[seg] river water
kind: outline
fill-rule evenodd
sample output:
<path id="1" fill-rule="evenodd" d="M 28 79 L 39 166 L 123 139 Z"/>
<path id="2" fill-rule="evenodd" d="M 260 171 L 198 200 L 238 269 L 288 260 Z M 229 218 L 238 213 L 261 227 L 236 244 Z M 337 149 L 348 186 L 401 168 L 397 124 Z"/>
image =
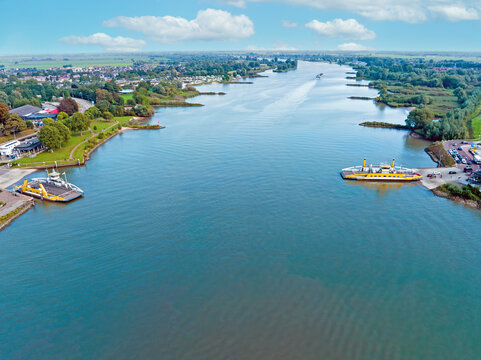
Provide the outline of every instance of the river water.
<path id="1" fill-rule="evenodd" d="M 202 96 L 192 99 L 205 107 L 158 109 L 152 122 L 167 126 L 163 131 L 128 131 L 99 148 L 85 167 L 68 170 L 69 180 L 85 190 L 85 197 L 68 205 L 40 204 L 0 233 L 0 359 L 457 359 L 481 358 L 481 241 L 478 234 L 481 214 L 433 195 L 420 185 L 391 185 L 344 182 L 339 175 L 340 168 L 360 164 L 365 156 L 373 164 L 395 158 L 398 164 L 413 167 L 434 166 L 423 150 L 425 142 L 408 137 L 404 131 L 358 127 L 359 122 L 372 120 L 403 123 L 406 110 L 379 108 L 370 101 L 350 100 L 349 96 L 375 96 L 376 90 L 346 86 L 346 66 L 300 62 L 298 70 L 256 79 L 249 85 L 208 85 L 202 91 L 226 91 L 226 96 Z M 321 80 L 313 80 L 318 72 L 326 73 Z"/>

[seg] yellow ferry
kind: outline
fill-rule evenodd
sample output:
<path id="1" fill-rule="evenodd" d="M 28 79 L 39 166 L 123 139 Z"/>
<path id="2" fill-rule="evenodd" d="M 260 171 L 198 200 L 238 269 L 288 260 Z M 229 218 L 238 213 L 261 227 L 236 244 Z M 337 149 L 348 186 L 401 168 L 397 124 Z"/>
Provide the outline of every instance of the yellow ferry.
<path id="1" fill-rule="evenodd" d="M 80 188 L 73 184 L 67 182 L 66 176 L 65 172 L 61 174 L 55 171 L 49 173 L 47 170 L 47 178 L 35 178 L 30 181 L 25 179 L 23 185 L 13 185 L 14 191 L 45 200 L 56 202 L 68 202 L 80 197 L 85 193 Z M 64 178 L 61 177 L 62 174 Z"/>
<path id="2" fill-rule="evenodd" d="M 369 181 L 387 181 L 407 182 L 418 181 L 422 179 L 422 176 L 411 169 L 399 166 L 395 166 L 395 159 L 390 166 L 385 164 L 377 165 L 372 165 L 366 166 L 366 159 L 364 159 L 362 166 L 356 166 L 342 169 L 341 174 L 342 178 L 346 180 Z"/>

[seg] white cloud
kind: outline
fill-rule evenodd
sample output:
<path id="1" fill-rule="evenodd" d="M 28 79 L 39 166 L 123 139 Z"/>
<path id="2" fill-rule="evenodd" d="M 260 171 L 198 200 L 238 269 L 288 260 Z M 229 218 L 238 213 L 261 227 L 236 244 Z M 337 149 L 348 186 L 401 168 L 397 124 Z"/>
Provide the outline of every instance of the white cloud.
<path id="1" fill-rule="evenodd" d="M 345 43 L 338 45 L 337 49 L 343 51 L 363 51 L 374 50 L 373 48 L 367 47 L 363 45 L 351 42 L 347 43 Z"/>
<path id="2" fill-rule="evenodd" d="M 150 16 L 130 17 L 118 17 L 105 21 L 103 25 L 109 27 L 122 27 L 129 30 L 140 32 L 149 38 L 157 42 L 164 43 L 193 40 L 219 41 L 234 40 L 250 37 L 254 34 L 254 24 L 246 15 L 233 15 L 227 11 L 211 9 L 198 11 L 196 19 L 190 20 L 180 17 L 165 16 L 161 17 Z"/>
<path id="3" fill-rule="evenodd" d="M 436 6 L 430 7 L 431 12 L 436 15 L 440 17 L 449 21 L 474 20 L 479 19 L 479 15 L 475 8 L 467 8 L 463 6 L 457 5 L 449 5 L 447 6 Z"/>
<path id="4" fill-rule="evenodd" d="M 373 39 L 377 36 L 373 31 L 369 30 L 363 25 L 358 22 L 354 19 L 349 19 L 345 20 L 339 19 L 334 19 L 334 20 L 325 22 L 321 22 L 317 20 L 313 20 L 305 25 L 308 28 L 314 31 L 317 35 L 326 37 L 341 38 L 361 40 L 369 40 Z"/>
<path id="5" fill-rule="evenodd" d="M 273 47 L 271 48 L 258 47 L 253 45 L 247 46 L 246 50 L 255 52 L 258 51 L 294 51 L 298 50 L 298 49 L 289 45 L 288 44 L 281 41 L 276 41 Z"/>
<path id="6" fill-rule="evenodd" d="M 456 1 L 448 0 L 243 0 L 254 2 L 279 2 L 291 4 L 297 6 L 307 6 L 323 10 L 336 11 L 347 11 L 356 13 L 368 19 L 380 21 L 401 21 L 411 23 L 419 23 L 432 18 L 440 17 L 452 21 L 478 19 L 481 8 L 481 4 L 479 0 L 460 0 Z"/>
<path id="7" fill-rule="evenodd" d="M 297 23 L 289 21 L 290 20 L 282 20 L 281 25 L 286 28 L 295 28 L 299 25 Z"/>
<path id="8" fill-rule="evenodd" d="M 245 0 L 222 0 L 221 2 L 225 3 L 225 4 L 241 8 L 245 8 L 246 7 L 246 3 Z"/>
<path id="9" fill-rule="evenodd" d="M 130 38 L 120 36 L 112 37 L 104 33 L 97 33 L 89 36 L 70 36 L 62 38 L 58 41 L 68 44 L 73 45 L 94 45 L 102 47 L 106 51 L 114 51 L 133 52 L 140 51 L 147 43 L 143 40 L 138 40 Z"/>

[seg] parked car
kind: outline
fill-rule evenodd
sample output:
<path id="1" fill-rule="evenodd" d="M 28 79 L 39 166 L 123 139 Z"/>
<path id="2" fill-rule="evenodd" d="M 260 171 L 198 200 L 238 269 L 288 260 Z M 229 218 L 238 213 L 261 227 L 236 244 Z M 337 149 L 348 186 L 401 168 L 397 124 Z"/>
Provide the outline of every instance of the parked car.
<path id="1" fill-rule="evenodd" d="M 427 176 L 428 178 L 432 178 L 433 176 L 433 174 L 428 174 Z"/>
<path id="2" fill-rule="evenodd" d="M 464 164 L 468 164 L 467 163 L 466 159 L 462 158 L 461 162 Z"/>
<path id="3" fill-rule="evenodd" d="M 472 167 L 468 165 L 468 167 L 467 165 L 464 169 L 464 172 L 468 172 L 472 171 Z"/>
<path id="4" fill-rule="evenodd" d="M 464 150 L 460 147 L 458 147 L 458 150 L 460 151 Z"/>
<path id="5" fill-rule="evenodd" d="M 472 163 L 473 165 L 473 161 L 469 160 L 468 159 L 467 164 L 471 165 Z"/>
<path id="6" fill-rule="evenodd" d="M 453 170 L 449 171 L 449 174 L 457 174 L 457 172 Z"/>

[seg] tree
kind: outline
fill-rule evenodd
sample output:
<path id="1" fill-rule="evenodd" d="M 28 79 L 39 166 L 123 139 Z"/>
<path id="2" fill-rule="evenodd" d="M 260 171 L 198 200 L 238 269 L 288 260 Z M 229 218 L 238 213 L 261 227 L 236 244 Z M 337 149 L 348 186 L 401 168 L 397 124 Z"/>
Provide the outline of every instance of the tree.
<path id="1" fill-rule="evenodd" d="M 61 136 L 59 131 L 56 127 L 48 125 L 42 127 L 39 133 L 38 138 L 44 146 L 45 146 L 53 150 L 59 148 L 61 145 Z"/>
<path id="2" fill-rule="evenodd" d="M 0 102 L 3 103 L 8 104 L 9 102 L 8 96 L 5 92 L 0 90 Z"/>
<path id="3" fill-rule="evenodd" d="M 17 114 L 9 114 L 5 122 L 4 129 L 4 133 L 9 134 L 13 134 L 21 131 L 26 130 L 27 127 L 25 121 Z"/>
<path id="4" fill-rule="evenodd" d="M 102 115 L 104 119 L 108 120 L 112 120 L 114 116 L 113 115 L 113 114 L 107 111 L 102 114 Z"/>
<path id="5" fill-rule="evenodd" d="M 427 124 L 431 123 L 434 118 L 434 116 L 433 112 L 428 109 L 424 108 L 417 108 L 413 110 L 412 110 L 408 116 L 407 120 L 406 118 L 406 123 L 409 127 L 417 129 L 420 128 L 424 128 Z"/>
<path id="6" fill-rule="evenodd" d="M 102 89 L 97 89 L 96 92 L 96 101 L 106 100 L 107 101 L 111 103 L 113 101 L 113 97 L 111 93 L 109 91 Z"/>
<path id="7" fill-rule="evenodd" d="M 96 106 L 93 106 L 86 110 L 84 114 L 92 120 L 96 118 L 98 118 L 102 115 L 100 111 Z"/>
<path id="8" fill-rule="evenodd" d="M 60 103 L 60 104 L 58 108 L 59 112 L 64 112 L 70 116 L 71 116 L 79 110 L 78 104 L 71 98 L 64 98 Z"/>
<path id="9" fill-rule="evenodd" d="M 136 116 L 143 117 L 147 117 L 152 116 L 153 112 L 150 108 L 143 105 L 138 105 L 134 107 L 133 110 Z"/>
<path id="10" fill-rule="evenodd" d="M 0 103 L 0 124 L 4 124 L 9 114 L 9 110 L 8 106 L 4 103 Z"/>
<path id="11" fill-rule="evenodd" d="M 59 131 L 60 136 L 60 140 L 61 144 L 65 144 L 70 138 L 70 131 L 67 126 L 60 122 L 54 122 L 53 126 Z"/>
<path id="12" fill-rule="evenodd" d="M 69 115 L 67 113 L 63 112 L 59 112 L 57 116 L 58 121 L 59 120 L 63 120 L 67 119 Z"/>
<path id="13" fill-rule="evenodd" d="M 66 120 L 65 124 L 72 132 L 76 132 L 83 131 L 88 129 L 90 123 L 90 119 L 86 116 L 83 114 L 76 112 L 78 113 L 75 113 L 70 117 Z"/>

